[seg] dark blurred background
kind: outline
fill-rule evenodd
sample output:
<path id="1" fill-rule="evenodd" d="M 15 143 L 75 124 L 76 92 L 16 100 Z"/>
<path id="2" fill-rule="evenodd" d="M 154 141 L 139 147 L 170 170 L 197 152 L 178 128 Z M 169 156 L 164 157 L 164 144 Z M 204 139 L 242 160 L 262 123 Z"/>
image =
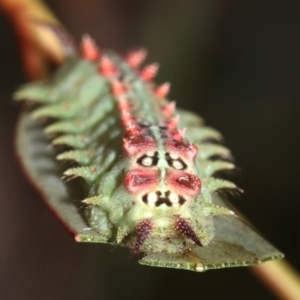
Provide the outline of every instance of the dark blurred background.
<path id="1" fill-rule="evenodd" d="M 121 52 L 141 45 L 149 49 L 149 61 L 158 61 L 162 66 L 157 82 L 172 81 L 171 97 L 177 100 L 179 106 L 197 112 L 212 126 L 220 130 L 224 134 L 227 144 L 234 154 L 243 174 L 238 183 L 246 192 L 244 197 L 234 203 L 270 241 L 286 254 L 287 258 L 296 268 L 300 269 L 299 240 L 299 186 L 300 164 L 299 160 L 300 92 L 299 78 L 300 68 L 300 1 L 258 0 L 189 0 L 154 0 L 150 1 L 134 0 L 53 0 L 46 1 L 69 30 L 79 40 L 83 32 L 92 35 L 101 47 L 115 49 Z M 202 299 L 276 299 L 273 295 L 257 280 L 247 268 L 226 269 L 197 274 L 192 272 L 154 268 L 139 266 L 128 250 L 99 244 L 77 244 L 47 208 L 37 193 L 24 177 L 15 158 L 13 146 L 15 127 L 20 108 L 12 101 L 11 94 L 24 80 L 17 45 L 10 23 L 4 14 L 0 12 L 0 119 L 1 123 L 0 132 L 0 299 L 187 299 L 192 297 Z"/>

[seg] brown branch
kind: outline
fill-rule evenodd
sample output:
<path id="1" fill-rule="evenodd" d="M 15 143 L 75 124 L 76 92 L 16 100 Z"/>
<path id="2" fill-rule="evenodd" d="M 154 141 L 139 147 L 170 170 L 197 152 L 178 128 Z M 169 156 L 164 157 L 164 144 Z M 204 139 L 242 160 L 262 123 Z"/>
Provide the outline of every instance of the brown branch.
<path id="1" fill-rule="evenodd" d="M 274 261 L 268 262 L 258 265 L 251 267 L 251 268 L 254 273 L 279 299 L 290 300 L 300 300 L 300 281 L 299 274 L 284 260 L 278 260 Z"/>
<path id="2" fill-rule="evenodd" d="M 46 26 L 41 25 L 41 22 L 52 24 L 59 24 L 59 22 L 47 6 L 42 1 L 36 0 L 0 0 L 0 6 L 9 17 L 17 33 L 25 72 L 27 77 L 32 80 L 47 77 L 47 63 L 50 61 L 57 63 L 63 62 L 64 57 L 63 48 L 59 40 L 54 33 Z"/>

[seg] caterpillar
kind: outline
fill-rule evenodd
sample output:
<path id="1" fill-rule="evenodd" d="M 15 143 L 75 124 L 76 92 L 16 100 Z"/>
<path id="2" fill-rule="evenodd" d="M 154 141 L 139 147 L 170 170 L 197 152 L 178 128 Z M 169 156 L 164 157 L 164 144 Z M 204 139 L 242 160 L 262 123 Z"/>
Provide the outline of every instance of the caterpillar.
<path id="1" fill-rule="evenodd" d="M 231 195 L 238 195 L 243 191 L 230 181 L 221 178 L 222 173 L 236 170 L 231 152 L 222 145 L 222 136 L 218 131 L 206 125 L 199 116 L 176 107 L 174 102 L 167 99 L 170 86 L 168 82 L 158 86 L 153 81 L 158 69 L 157 63 L 141 67 L 146 57 L 146 50 L 136 50 L 123 57 L 111 51 L 100 51 L 90 36 L 84 36 L 80 49 L 69 52 L 64 63 L 49 80 L 26 84 L 15 93 L 14 98 L 18 101 L 26 101 L 34 104 L 32 109 L 24 113 L 19 123 L 17 141 L 19 156 L 26 172 L 39 188 L 50 206 L 75 236 L 76 241 L 116 244 L 130 248 L 133 255 L 144 253 L 141 264 L 197 271 L 234 266 L 244 266 L 282 257 L 281 253 L 257 234 L 224 202 Z M 53 167 L 47 173 L 42 169 L 34 151 L 37 147 Z M 79 205 L 74 201 L 69 185 L 83 195 Z M 37 133 L 43 142 L 41 147 L 35 139 Z M 46 148 L 49 138 L 53 149 Z M 58 178 L 63 176 L 63 182 Z"/>

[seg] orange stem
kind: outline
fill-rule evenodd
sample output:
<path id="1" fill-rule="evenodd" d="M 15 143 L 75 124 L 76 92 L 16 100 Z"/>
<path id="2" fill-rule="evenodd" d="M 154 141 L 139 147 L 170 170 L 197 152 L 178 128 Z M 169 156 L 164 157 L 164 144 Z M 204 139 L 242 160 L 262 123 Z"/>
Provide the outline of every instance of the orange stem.
<path id="1" fill-rule="evenodd" d="M 251 267 L 252 270 L 256 276 L 260 278 L 263 283 L 280 299 L 289 300 L 300 300 L 300 281 L 299 274 L 284 260 L 277 260 L 275 261 L 267 262 L 262 264 Z"/>
<path id="2" fill-rule="evenodd" d="M 52 24 L 59 24 L 59 22 L 47 6 L 42 1 L 36 0 L 0 0 L 0 8 L 2 8 L 9 17 L 17 33 L 20 44 L 21 53 L 25 72 L 27 77 L 32 80 L 43 78 L 47 76 L 47 63 L 49 60 L 57 63 L 63 62 L 64 57 L 63 49 L 58 39 L 52 31 L 46 26 L 41 25 L 41 22 Z"/>

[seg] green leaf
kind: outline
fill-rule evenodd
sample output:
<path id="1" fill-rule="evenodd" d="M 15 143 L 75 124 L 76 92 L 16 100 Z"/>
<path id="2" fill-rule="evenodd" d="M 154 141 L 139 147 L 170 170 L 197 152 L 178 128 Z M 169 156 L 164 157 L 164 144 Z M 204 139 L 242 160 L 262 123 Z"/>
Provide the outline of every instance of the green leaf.
<path id="1" fill-rule="evenodd" d="M 39 122 L 32 120 L 28 114 L 24 113 L 20 118 L 17 130 L 17 141 L 16 139 L 17 152 L 25 172 L 36 186 L 51 209 L 61 220 L 78 242 L 86 242 L 107 243 L 105 236 L 98 233 L 89 228 L 74 201 L 71 197 L 67 189 L 65 184 L 61 179 L 59 165 L 55 159 L 56 154 L 53 148 L 47 146 L 50 142 L 43 132 L 43 129 Z M 201 272 L 207 270 L 220 268 L 252 265 L 275 259 L 282 258 L 283 254 L 276 249 L 251 228 L 247 223 L 240 218 L 232 216 L 218 216 L 214 218 L 216 233 L 214 240 L 207 246 L 194 248 L 189 254 L 183 255 L 159 254 L 149 254 L 142 259 L 139 263 L 150 266 L 164 267 L 197 271 Z M 216 205 L 228 207 L 217 195 L 212 199 Z"/>

